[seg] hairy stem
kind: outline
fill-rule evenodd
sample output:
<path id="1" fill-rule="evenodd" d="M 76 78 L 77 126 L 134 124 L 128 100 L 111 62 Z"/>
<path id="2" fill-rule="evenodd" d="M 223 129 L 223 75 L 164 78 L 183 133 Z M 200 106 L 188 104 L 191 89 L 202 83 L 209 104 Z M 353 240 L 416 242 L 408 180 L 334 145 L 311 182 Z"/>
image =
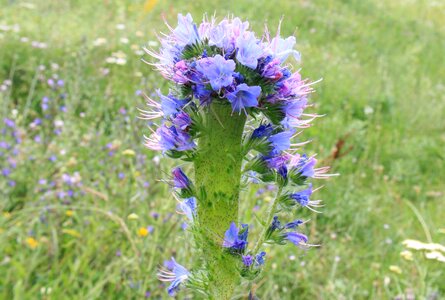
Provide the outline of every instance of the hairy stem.
<path id="1" fill-rule="evenodd" d="M 236 267 L 237 259 L 225 251 L 222 246 L 225 231 L 229 228 L 231 222 L 238 222 L 238 214 L 242 156 L 241 149 L 242 135 L 246 119 L 246 115 L 233 113 L 231 106 L 214 100 L 204 114 L 204 123 L 205 130 L 199 140 L 199 146 L 196 159 L 194 163 L 195 171 L 195 181 L 198 203 L 198 222 L 199 226 L 198 243 L 202 248 L 209 277 L 209 291 L 212 299 L 230 299 L 236 286 L 241 281 Z"/>
<path id="2" fill-rule="evenodd" d="M 267 231 L 269 227 L 272 222 L 273 217 L 276 211 L 277 206 L 279 201 L 277 200 L 280 198 L 282 191 L 283 187 L 281 185 L 278 189 L 276 196 L 271 205 L 268 212 L 265 225 L 253 250 L 253 254 L 259 253 L 258 252 L 265 241 Z"/>

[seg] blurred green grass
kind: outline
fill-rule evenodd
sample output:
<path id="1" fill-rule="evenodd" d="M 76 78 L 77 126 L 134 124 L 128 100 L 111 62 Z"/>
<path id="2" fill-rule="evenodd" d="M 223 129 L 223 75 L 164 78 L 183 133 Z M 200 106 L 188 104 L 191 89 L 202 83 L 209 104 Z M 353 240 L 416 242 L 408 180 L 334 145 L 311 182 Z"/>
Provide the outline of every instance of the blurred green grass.
<path id="1" fill-rule="evenodd" d="M 0 179 L 1 196 L 0 237 L 0 299 L 141 299 L 148 290 L 153 298 L 166 298 L 166 293 L 155 277 L 156 267 L 173 254 L 188 267 L 194 262 L 190 236 L 181 229 L 182 217 L 174 214 L 175 203 L 166 186 L 157 181 L 168 174 L 171 164 L 164 159 L 159 166 L 155 154 L 142 146 L 142 135 L 149 133 L 142 121 L 136 120 L 137 107 L 143 107 L 143 99 L 135 94 L 139 89 L 150 95 L 156 88 L 167 89 L 166 81 L 141 61 L 140 47 L 156 41 L 155 32 L 166 31 L 161 15 L 174 25 L 177 12 L 191 12 L 198 21 L 204 12 L 222 17 L 229 13 L 247 19 L 257 32 L 261 32 L 266 21 L 273 32 L 283 15 L 282 35 L 296 34 L 302 58 L 302 74 L 314 80 L 322 78 L 312 99 L 317 112 L 325 115 L 303 134 L 315 141 L 307 147 L 342 176 L 326 183 L 319 196 L 327 203 L 321 216 L 299 211 L 299 216 L 312 219 L 307 229 L 312 242 L 323 246 L 304 253 L 292 247 L 268 248 L 268 262 L 257 292 L 260 299 L 370 299 L 407 298 L 411 292 L 419 298 L 439 299 L 445 295 L 443 263 L 428 260 L 420 253 L 414 253 L 414 262 L 400 258 L 403 239 L 412 238 L 427 241 L 428 234 L 438 243 L 445 243 L 443 216 L 444 185 L 445 113 L 445 4 L 440 1 L 340 1 L 328 0 L 306 1 L 170 1 L 1 1 L 0 15 L 0 37 L 0 82 L 10 79 L 13 85 L 0 94 L 2 117 L 15 118 L 22 141 L 16 167 L 11 176 L 17 186 L 10 187 L 4 177 Z M 63 121 L 62 133 L 57 136 L 48 131 L 33 129 L 28 124 L 42 115 L 41 98 L 57 96 L 45 81 L 55 74 L 64 80 L 66 113 L 57 112 L 56 119 Z M 56 195 L 64 189 L 62 174 L 80 173 L 82 183 L 68 205 Z M 260 204 L 259 217 L 269 196 L 257 197 L 254 189 L 244 192 L 245 221 L 256 222 L 251 209 Z M 119 51 L 126 64 L 107 63 L 107 59 Z M 54 181 L 54 187 L 42 192 L 38 180 Z M 138 236 L 138 228 L 151 226 L 155 229 L 146 237 Z M 47 44 L 43 49 L 32 47 L 33 41 Z M 140 216 L 136 221 L 126 218 L 131 212 Z M 401 274 L 389 270 L 390 266 L 399 266 Z M 30 236 L 38 242 L 34 250 L 29 240 Z M 43 142 L 35 143 L 36 134 L 43 136 Z M 136 152 L 135 156 L 123 153 L 127 148 Z M 52 155 L 58 156 L 55 162 L 47 160 Z M 246 297 L 240 288 L 239 298 Z M 99 46 L 101 37 L 107 41 Z"/>

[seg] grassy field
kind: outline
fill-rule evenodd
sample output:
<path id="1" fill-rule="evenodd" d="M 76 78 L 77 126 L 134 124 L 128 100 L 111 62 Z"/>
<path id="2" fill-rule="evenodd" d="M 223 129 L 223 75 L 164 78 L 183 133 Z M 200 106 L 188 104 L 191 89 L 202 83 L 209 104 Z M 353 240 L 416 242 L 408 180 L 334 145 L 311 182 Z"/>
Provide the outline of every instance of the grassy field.
<path id="1" fill-rule="evenodd" d="M 425 253 L 412 250 L 412 257 L 399 255 L 406 249 L 402 243 L 406 238 L 445 244 L 444 202 L 445 198 L 445 5 L 444 1 L 400 0 L 389 1 L 367 0 L 268 1 L 264 0 L 228 1 L 111 1 L 107 0 L 33 1 L 0 0 L 0 111 L 2 122 L 0 140 L 0 299 L 163 299 L 168 297 L 163 286 L 156 278 L 156 268 L 173 255 L 186 266 L 193 267 L 192 237 L 182 227 L 184 217 L 175 213 L 175 203 L 166 184 L 158 181 L 166 176 L 173 164 L 167 159 L 162 159 L 142 145 L 142 136 L 149 132 L 144 122 L 137 119 L 137 107 L 145 106 L 140 91 L 150 94 L 157 88 L 166 89 L 168 84 L 149 66 L 141 62 L 143 45 L 157 46 L 156 32 L 166 31 L 162 16 L 174 25 L 177 13 L 191 12 L 198 21 L 205 12 L 222 17 L 230 13 L 249 20 L 258 33 L 266 23 L 274 29 L 283 15 L 282 35 L 296 34 L 302 58 L 302 74 L 314 80 L 322 78 L 312 99 L 317 112 L 326 115 L 304 134 L 315 141 L 306 147 L 342 176 L 326 182 L 319 196 L 326 204 L 321 215 L 299 210 L 299 217 L 312 219 L 304 231 L 321 247 L 304 252 L 290 246 L 268 248 L 267 267 L 257 285 L 257 295 L 262 299 L 415 299 L 445 299 L 445 263 L 425 258 Z M 243 193 L 244 220 L 255 224 L 255 214 L 261 216 L 271 198 L 268 192 L 259 195 L 255 186 Z M 239 290 L 237 299 L 248 299 L 244 287 Z M 194 298 L 192 294 L 183 291 L 178 298 Z"/>

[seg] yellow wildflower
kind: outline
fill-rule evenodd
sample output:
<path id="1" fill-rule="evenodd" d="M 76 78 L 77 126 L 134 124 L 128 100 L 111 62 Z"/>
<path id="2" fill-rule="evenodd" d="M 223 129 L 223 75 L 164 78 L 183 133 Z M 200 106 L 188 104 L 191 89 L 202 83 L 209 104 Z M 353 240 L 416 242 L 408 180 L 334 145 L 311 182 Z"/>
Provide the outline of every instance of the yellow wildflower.
<path id="1" fill-rule="evenodd" d="M 3 216 L 7 219 L 11 217 L 11 213 L 9 212 L 3 212 Z"/>
<path id="2" fill-rule="evenodd" d="M 130 220 L 135 220 L 139 219 L 138 215 L 134 213 L 132 213 L 126 217 Z"/>
<path id="3" fill-rule="evenodd" d="M 159 0 L 148 0 L 144 3 L 143 10 L 146 14 L 147 13 L 151 11 L 156 5 L 158 1 Z"/>
<path id="4" fill-rule="evenodd" d="M 67 210 L 65 214 L 67 215 L 65 216 L 72 217 L 74 215 L 74 211 L 72 210 Z"/>
<path id="5" fill-rule="evenodd" d="M 402 274 L 402 272 L 401 268 L 395 265 L 391 265 L 389 268 L 389 270 L 397 274 Z"/>
<path id="6" fill-rule="evenodd" d="M 413 260 L 413 256 L 412 252 L 408 250 L 403 250 L 405 251 L 400 252 L 400 256 L 406 260 L 411 261 Z"/>
<path id="7" fill-rule="evenodd" d="M 135 154 L 136 154 L 134 150 L 130 149 L 127 149 L 123 151 L 122 154 L 122 155 L 127 156 L 135 156 Z"/>
<path id="8" fill-rule="evenodd" d="M 28 237 L 26 240 L 27 245 L 32 249 L 38 248 L 37 247 L 39 244 L 39 242 L 35 239 L 32 237 Z"/>
<path id="9" fill-rule="evenodd" d="M 142 237 L 146 237 L 147 236 L 149 232 L 147 228 L 143 227 L 139 228 L 138 232 L 138 236 Z"/>

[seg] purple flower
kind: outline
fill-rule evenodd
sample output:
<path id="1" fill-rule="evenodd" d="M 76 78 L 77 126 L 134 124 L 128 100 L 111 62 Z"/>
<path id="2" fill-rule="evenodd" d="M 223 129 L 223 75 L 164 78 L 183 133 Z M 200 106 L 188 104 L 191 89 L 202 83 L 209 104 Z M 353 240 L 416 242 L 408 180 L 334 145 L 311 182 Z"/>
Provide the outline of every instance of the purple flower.
<path id="1" fill-rule="evenodd" d="M 313 208 L 319 208 L 323 206 L 321 200 L 310 200 L 310 196 L 311 196 L 313 192 L 311 183 L 309 183 L 309 185 L 307 189 L 294 193 L 290 194 L 288 198 L 292 199 L 303 207 L 305 207 L 315 212 L 319 213 L 320 212 Z"/>
<path id="2" fill-rule="evenodd" d="M 270 231 L 274 231 L 278 229 L 278 230 L 282 228 L 281 226 L 281 222 L 279 221 L 278 216 L 274 216 L 273 219 L 273 220 L 269 228 Z"/>
<path id="3" fill-rule="evenodd" d="M 312 193 L 312 184 L 309 184 L 309 186 L 307 189 L 291 194 L 290 197 L 292 199 L 299 203 L 300 205 L 304 207 L 310 204 L 310 197 Z"/>
<path id="4" fill-rule="evenodd" d="M 232 60 L 227 60 L 220 55 L 215 55 L 217 56 L 211 57 L 203 58 L 197 61 L 196 65 L 196 69 L 208 79 L 211 86 L 213 90 L 218 91 L 223 87 L 229 86 L 233 81 L 233 73 L 235 69 L 235 62 Z"/>
<path id="5" fill-rule="evenodd" d="M 11 175 L 11 170 L 9 168 L 5 168 L 3 169 L 2 170 L 2 175 L 6 177 L 9 177 L 10 173 Z"/>
<path id="6" fill-rule="evenodd" d="M 290 222 L 285 225 L 285 228 L 288 229 L 293 229 L 299 226 L 304 223 L 302 220 L 296 220 L 291 222 Z"/>
<path id="7" fill-rule="evenodd" d="M 162 112 L 164 117 L 168 117 L 174 114 L 178 113 L 178 112 L 188 101 L 188 99 L 177 99 L 175 98 L 171 95 L 165 96 L 161 94 L 159 90 L 157 92 L 161 100 L 161 106 Z"/>
<path id="8" fill-rule="evenodd" d="M 3 118 L 5 119 L 3 120 L 5 125 L 8 127 L 13 128 L 15 127 L 15 122 L 12 120 L 7 118 Z"/>
<path id="9" fill-rule="evenodd" d="M 275 169 L 277 170 L 281 168 L 286 164 L 289 159 L 289 155 L 287 154 L 282 154 L 284 155 L 274 156 L 263 156 L 262 158 L 266 163 L 269 168 Z"/>
<path id="10" fill-rule="evenodd" d="M 292 48 L 296 45 L 296 41 L 295 37 L 292 36 L 285 39 L 284 39 L 280 37 L 274 37 L 270 43 L 268 48 L 269 48 L 270 53 L 272 54 L 282 62 L 284 62 L 288 57 L 288 56 L 292 54 L 296 60 L 300 60 L 300 53 Z"/>
<path id="11" fill-rule="evenodd" d="M 172 259 L 168 266 L 168 270 L 161 270 L 158 274 L 159 280 L 167 282 L 171 282 L 170 286 L 167 289 L 169 295 L 173 297 L 178 290 L 179 290 L 181 283 L 185 282 L 189 278 L 190 272 L 186 268 L 179 264 L 172 257 Z"/>
<path id="12" fill-rule="evenodd" d="M 265 264 L 263 263 L 265 263 L 264 258 L 266 254 L 267 253 L 263 251 L 261 252 L 256 256 L 255 261 L 256 259 L 256 264 L 260 266 Z"/>
<path id="13" fill-rule="evenodd" d="M 233 251 L 239 253 L 243 253 L 247 245 L 248 228 L 246 224 L 242 224 L 242 231 L 239 230 L 234 222 L 232 222 L 229 228 L 225 233 L 223 244 L 222 246 L 225 248 L 228 248 Z"/>
<path id="14" fill-rule="evenodd" d="M 281 123 L 287 128 L 292 128 L 300 126 L 302 122 L 300 118 L 307 104 L 307 98 L 305 97 L 300 98 L 300 99 L 287 102 L 283 107 L 283 111 L 285 115 L 285 117 Z"/>
<path id="15" fill-rule="evenodd" d="M 123 172 L 119 172 L 118 177 L 118 178 L 122 180 L 123 179 L 125 178 L 125 174 Z"/>
<path id="16" fill-rule="evenodd" d="M 185 84 L 189 82 L 188 74 L 190 70 L 185 60 L 181 60 L 174 65 L 174 73 L 172 78 L 174 82 L 176 82 L 180 84 Z"/>
<path id="17" fill-rule="evenodd" d="M 243 254 L 242 259 L 243 264 L 247 267 L 250 267 L 253 263 L 253 257 L 250 255 L 246 255 L 244 256 Z"/>
<path id="18" fill-rule="evenodd" d="M 169 270 L 172 270 L 174 268 L 175 264 L 175 260 L 173 258 L 170 260 L 165 260 L 163 264 L 163 266 Z"/>
<path id="19" fill-rule="evenodd" d="M 185 131 L 192 123 L 192 121 L 190 117 L 187 113 L 183 112 L 180 112 L 174 116 L 172 120 L 172 124 L 177 128 L 178 128 L 183 131 Z"/>
<path id="20" fill-rule="evenodd" d="M 178 205 L 179 210 L 180 209 L 183 214 L 185 214 L 190 221 L 193 221 L 194 217 L 196 214 L 197 205 L 195 197 L 185 198 L 182 202 L 181 201 Z"/>
<path id="21" fill-rule="evenodd" d="M 193 44 L 200 40 L 196 25 L 193 21 L 192 17 L 189 13 L 185 16 L 181 15 L 183 14 L 178 14 L 178 25 L 173 31 L 174 42 L 179 46 L 182 47 Z"/>
<path id="22" fill-rule="evenodd" d="M 184 189 L 189 188 L 191 183 L 189 179 L 182 170 L 181 168 L 177 167 L 172 170 L 173 180 L 174 187 L 177 188 Z"/>
<path id="23" fill-rule="evenodd" d="M 274 80 L 278 80 L 282 78 L 283 76 L 283 70 L 281 66 L 281 62 L 277 59 L 272 59 L 271 61 L 267 62 L 262 71 L 262 76 L 266 78 Z"/>
<path id="24" fill-rule="evenodd" d="M 273 128 L 271 124 L 267 124 L 265 125 L 263 124 L 261 125 L 253 131 L 252 136 L 252 138 L 259 138 L 268 137 L 272 134 L 273 130 Z"/>
<path id="25" fill-rule="evenodd" d="M 297 246 L 301 248 L 303 248 L 305 247 L 308 240 L 307 236 L 301 233 L 295 232 L 286 232 L 285 235 L 285 239 L 291 242 Z"/>
<path id="26" fill-rule="evenodd" d="M 290 148 L 291 145 L 290 140 L 294 132 L 290 131 L 285 131 L 276 134 L 269 137 L 269 142 L 271 143 L 272 149 L 271 153 L 273 154 L 277 154 Z"/>
<path id="27" fill-rule="evenodd" d="M 210 29 L 209 34 L 208 32 L 209 38 L 209 45 L 214 45 L 220 48 L 224 48 L 228 46 L 227 43 L 229 38 L 228 33 L 228 24 L 227 20 L 223 20 L 216 26 Z"/>
<path id="28" fill-rule="evenodd" d="M 184 151 L 192 149 L 196 146 L 188 133 L 178 129 L 174 126 L 168 127 L 164 125 L 157 129 L 157 131 L 150 138 L 146 138 L 146 146 L 151 149 L 156 150 L 160 150 L 167 151 L 169 150 Z"/>
<path id="29" fill-rule="evenodd" d="M 230 93 L 226 94 L 227 99 L 228 99 L 232 106 L 233 111 L 239 112 L 247 107 L 254 107 L 258 105 L 258 98 L 261 93 L 261 87 L 257 86 L 249 86 L 243 83 L 237 86 L 235 91 Z"/>
<path id="30" fill-rule="evenodd" d="M 250 32 L 238 37 L 236 41 L 236 46 L 237 50 L 236 59 L 242 64 L 252 69 L 256 68 L 258 64 L 258 59 L 265 53 L 259 44 L 259 41 L 255 37 L 253 33 Z"/>
<path id="31" fill-rule="evenodd" d="M 200 104 L 203 105 L 209 104 L 210 100 L 211 100 L 210 96 L 212 92 L 211 90 L 207 88 L 204 84 L 197 84 L 192 87 L 194 97 L 200 100 Z"/>
<path id="32" fill-rule="evenodd" d="M 299 173 L 304 177 L 314 177 L 315 173 L 314 166 L 315 166 L 317 161 L 314 157 L 308 158 L 304 155 L 303 155 L 298 164 L 299 168 Z"/>

